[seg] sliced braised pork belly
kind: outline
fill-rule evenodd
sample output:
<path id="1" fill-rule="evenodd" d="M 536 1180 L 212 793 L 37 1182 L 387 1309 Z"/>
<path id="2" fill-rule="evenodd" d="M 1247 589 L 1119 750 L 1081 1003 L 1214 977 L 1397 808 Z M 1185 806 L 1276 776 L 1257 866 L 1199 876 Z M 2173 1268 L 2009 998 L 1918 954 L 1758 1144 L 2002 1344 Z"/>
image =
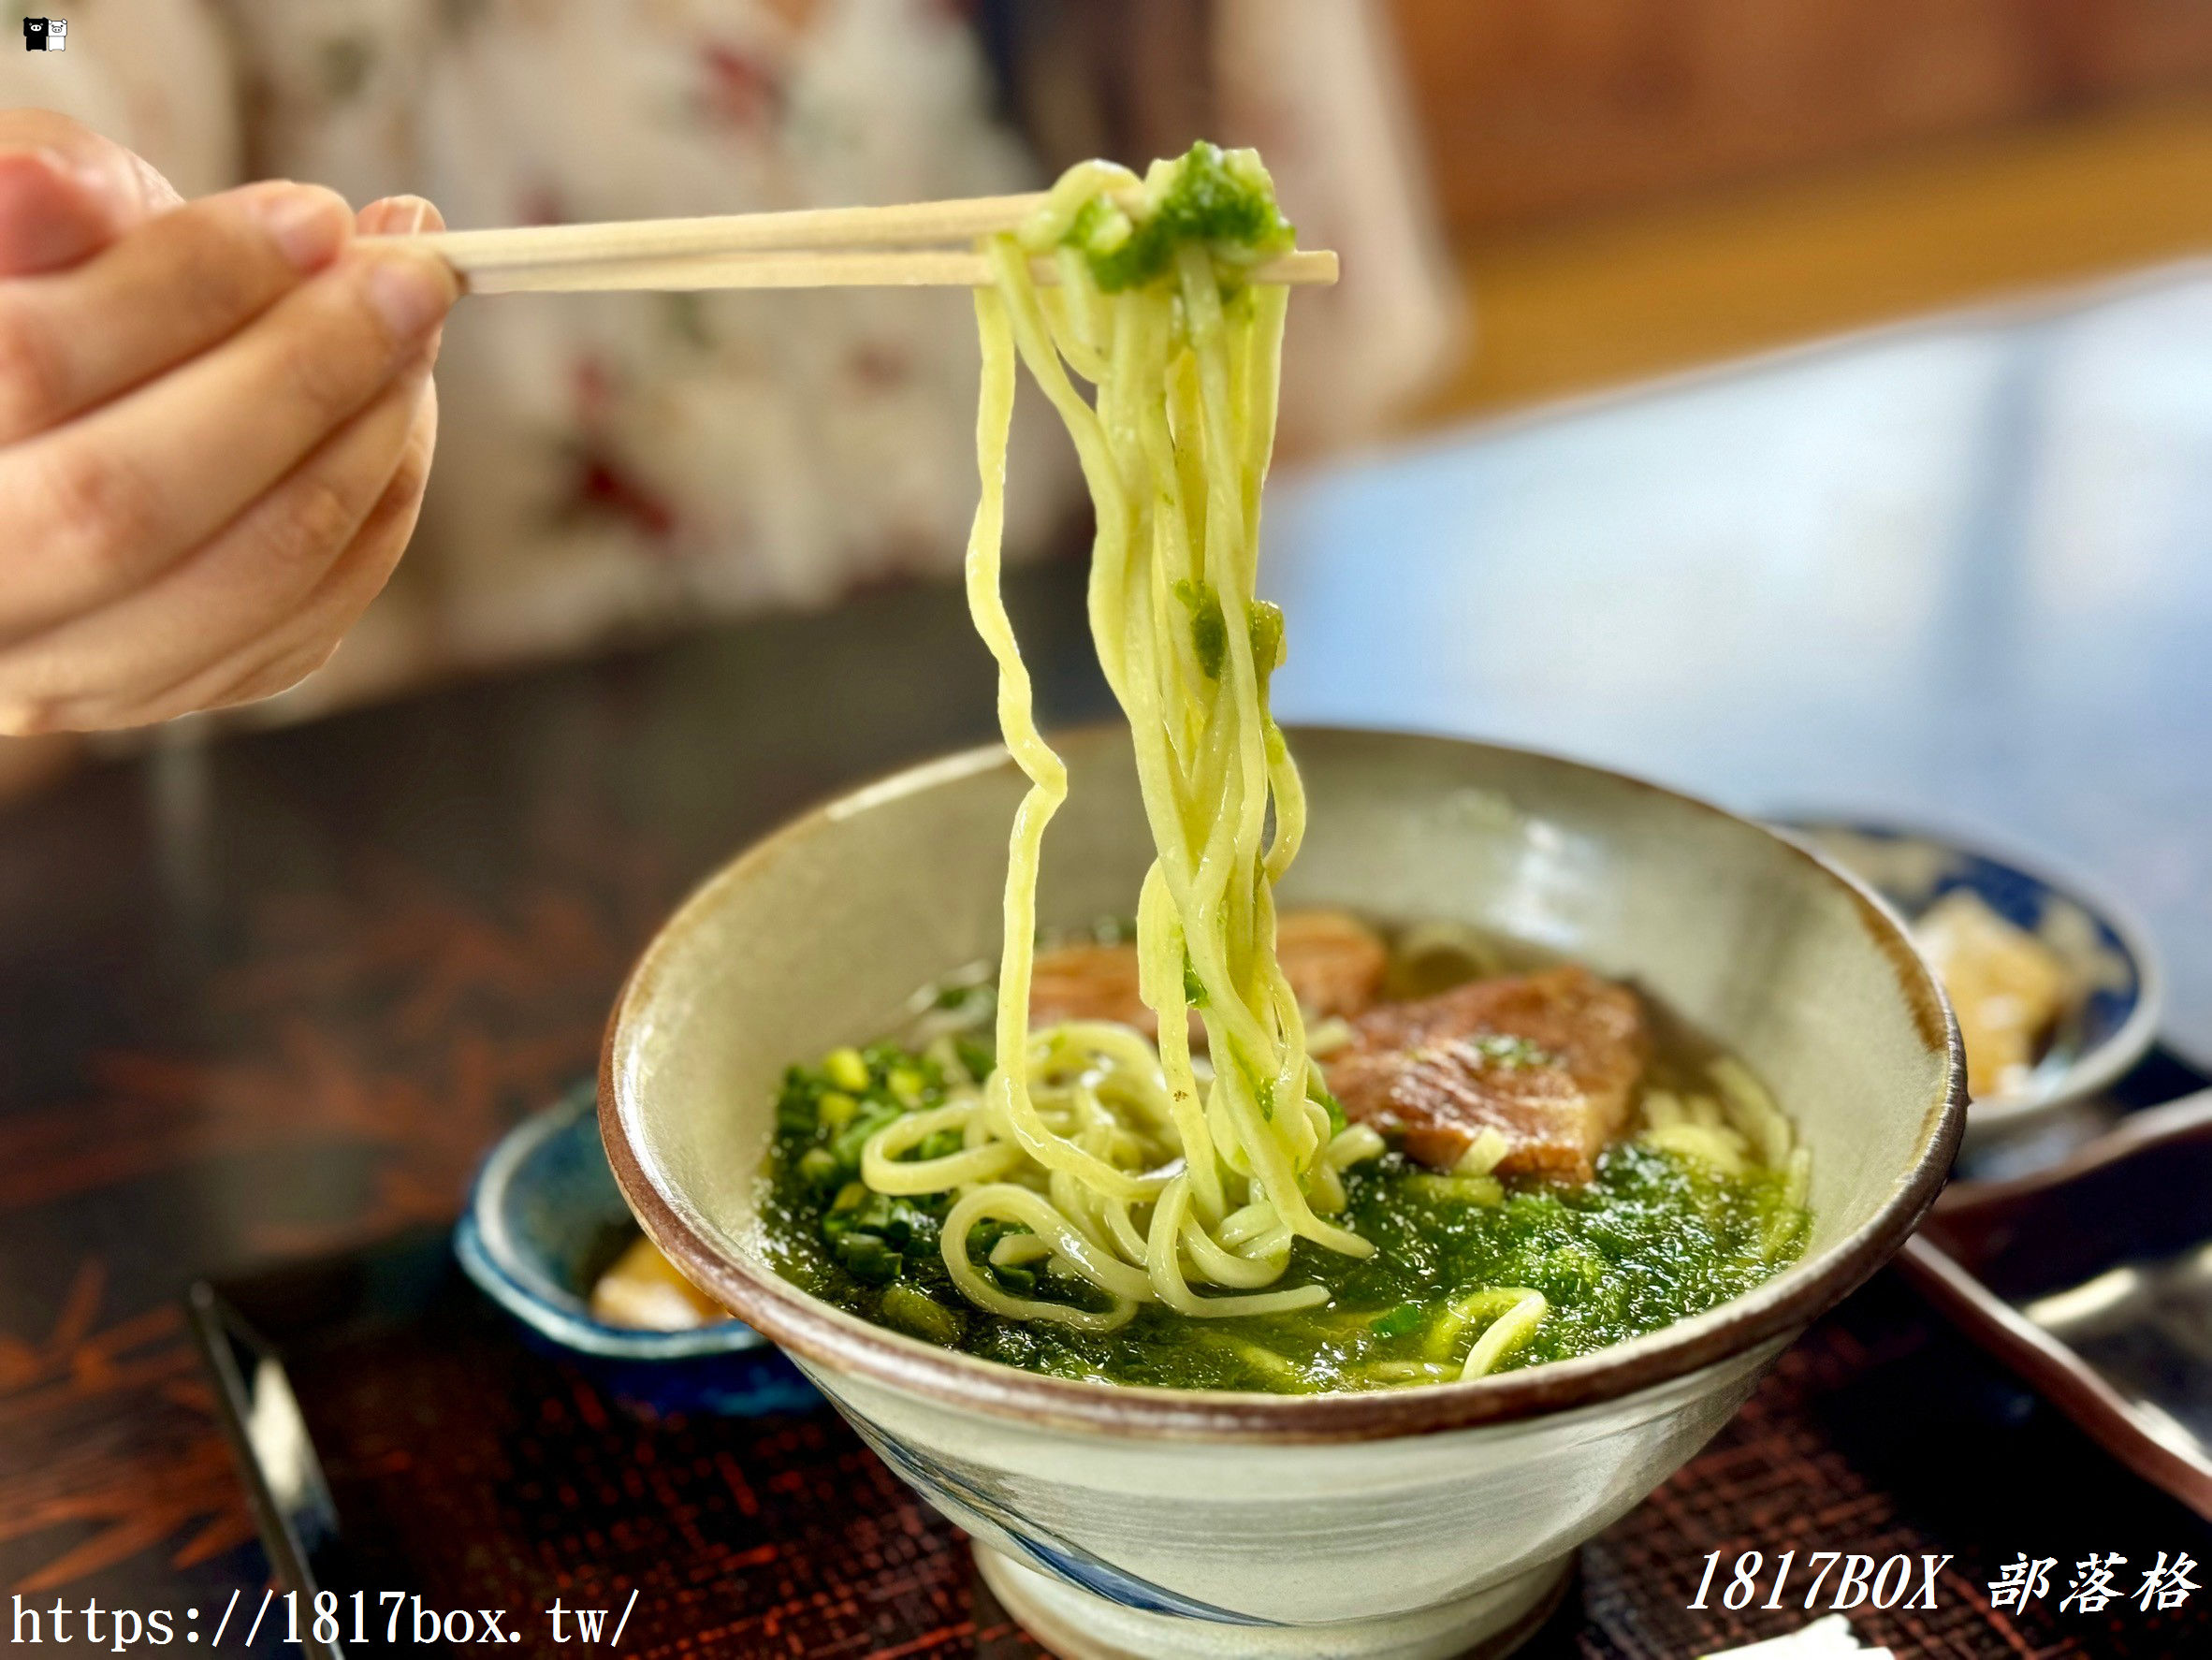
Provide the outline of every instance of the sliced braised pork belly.
<path id="1" fill-rule="evenodd" d="M 1495 1171 L 1586 1182 L 1593 1174 L 1595 1157 L 1624 1125 L 1651 1046 L 1643 1012 L 1635 993 L 1572 965 L 1536 974 L 1476 981 L 1425 1000 L 1375 1006 L 1353 1022 L 1353 1039 L 1323 1061 L 1330 1085 L 1349 1117 L 1397 1137 L 1407 1156 L 1440 1170 L 1457 1165 L 1486 1129 L 1499 1132 L 1507 1147 Z"/>
<path id="2" fill-rule="evenodd" d="M 1372 930 L 1345 913 L 1324 910 L 1298 910 L 1280 915 L 1277 925 L 1277 958 L 1308 1019 L 1356 1016 L 1373 1005 L 1387 967 L 1387 947 Z M 1032 973 L 1031 1020 L 1040 1025 L 1067 1020 L 1109 1020 L 1129 1025 L 1156 1038 L 1157 1019 L 1140 998 L 1137 954 L 1134 945 L 1078 944 L 1039 952 Z M 1194 1037 L 1203 1041 L 1194 1018 Z"/>
<path id="3" fill-rule="evenodd" d="M 1157 1018 L 1141 999 L 1138 958 L 1134 944 L 1110 945 L 1084 943 L 1040 951 L 1034 960 L 1029 1014 L 1033 1027 L 1072 1020 L 1119 1022 L 1157 1037 Z"/>
<path id="4" fill-rule="evenodd" d="M 1277 956 L 1288 983 L 1308 1019 L 1352 1018 L 1365 1012 L 1375 1002 L 1388 967 L 1388 951 L 1382 939 L 1369 927 L 1344 912 L 1317 910 L 1290 911 L 1278 917 Z"/>

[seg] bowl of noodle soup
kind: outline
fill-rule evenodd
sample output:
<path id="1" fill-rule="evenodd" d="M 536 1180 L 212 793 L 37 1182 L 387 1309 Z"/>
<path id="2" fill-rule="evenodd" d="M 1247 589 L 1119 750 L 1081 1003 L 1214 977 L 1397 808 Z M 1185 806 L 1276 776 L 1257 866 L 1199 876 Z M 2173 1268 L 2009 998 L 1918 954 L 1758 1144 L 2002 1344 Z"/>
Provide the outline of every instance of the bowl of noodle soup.
<path id="1" fill-rule="evenodd" d="M 1625 776 L 1521 750 L 1400 733 L 1291 730 L 1311 821 L 1283 902 L 1477 930 L 1634 986 L 1764 1078 L 1809 1156 L 1809 1223 L 1796 1259 L 1738 1297 L 1574 1359 L 1415 1387 L 1280 1393 L 1254 1387 L 1166 1388 L 1041 1375 L 903 1332 L 812 1294 L 779 1270 L 762 1161 L 778 1136 L 778 1091 L 792 1061 L 872 1041 L 897 1027 L 918 988 L 1000 952 L 1008 827 L 1032 783 L 997 746 L 913 768 L 816 809 L 736 858 L 679 910 L 641 957 L 613 1012 L 603 1055 L 600 1121 L 617 1179 L 646 1230 L 694 1283 L 783 1347 L 890 1465 L 977 1539 L 981 1565 L 1005 1602 L 1045 1643 L 1069 1655 L 1435 1655 L 1505 1652 L 1559 1595 L 1578 1546 L 1636 1505 L 1725 1422 L 1781 1348 L 1900 1245 L 1943 1184 L 1963 1124 L 1963 1066 L 1946 1003 L 1894 915 L 1850 878 L 1750 822 Z M 1055 823 L 1034 896 L 1038 927 L 1070 929 L 1125 910 L 1157 856 L 1128 730 L 1117 727 L 1064 740 L 1069 808 Z"/>
<path id="2" fill-rule="evenodd" d="M 1962 1124 L 1962 1066 L 1951 1012 L 1893 915 L 1848 878 L 1759 827 L 1634 779 L 1533 753 L 1404 734 L 1282 730 L 1269 706 L 1288 625 L 1259 592 L 1260 521 L 1290 284 L 1334 270 L 1332 254 L 1300 251 L 1258 154 L 1201 144 L 1145 173 L 1085 162 L 980 243 L 979 502 L 965 562 L 970 615 L 997 666 L 1002 747 L 943 759 L 826 805 L 742 855 L 680 910 L 644 955 L 616 1007 L 602 1059 L 601 1126 L 612 1170 L 645 1230 L 691 1281 L 786 1349 L 883 1459 L 976 1539 L 981 1571 L 1030 1630 L 1064 1656 L 1436 1656 L 1510 1648 L 1560 1595 L 1579 1543 L 1635 1504 L 1724 1423 L 1782 1346 L 1899 1245 L 1942 1185 Z M 1011 411 L 1022 370 L 1062 418 L 1093 499 L 1090 638 L 1126 723 L 1048 742 L 997 579 Z"/>

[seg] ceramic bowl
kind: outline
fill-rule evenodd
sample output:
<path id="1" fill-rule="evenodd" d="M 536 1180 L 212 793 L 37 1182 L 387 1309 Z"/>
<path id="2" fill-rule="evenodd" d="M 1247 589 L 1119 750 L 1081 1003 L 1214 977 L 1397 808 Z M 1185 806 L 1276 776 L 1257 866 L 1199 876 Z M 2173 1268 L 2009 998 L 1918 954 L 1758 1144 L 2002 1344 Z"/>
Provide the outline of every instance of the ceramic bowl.
<path id="1" fill-rule="evenodd" d="M 456 1256 L 472 1281 L 519 1323 L 531 1346 L 573 1360 L 620 1405 L 651 1415 L 690 1412 L 740 1415 L 804 1409 L 820 1404 L 817 1395 L 779 1352 L 756 1332 L 735 1319 L 683 1332 L 647 1332 L 603 1323 L 589 1313 L 589 1287 L 633 1234 L 634 1224 L 611 1174 L 593 1112 L 594 1092 L 588 1085 L 518 1124 L 487 1155 L 453 1238 Z"/>
<path id="2" fill-rule="evenodd" d="M 1971 1100 L 1968 1124 L 1978 1148 L 1984 1137 L 2008 1137 L 2111 1086 L 2143 1057 L 2155 1039 L 2162 995 L 2162 977 L 2146 932 L 2122 906 L 2078 875 L 2059 874 L 2027 857 L 1930 830 L 1853 820 L 1792 818 L 1779 826 L 1865 881 L 1911 921 L 1955 889 L 1967 889 L 2009 922 L 2040 939 L 2063 963 L 2079 994 L 2054 1031 L 2051 1043 L 2024 1087 Z"/>
<path id="3" fill-rule="evenodd" d="M 1466 1383 L 1310 1397 L 1106 1387 L 1040 1376 L 952 1353 L 868 1324 L 800 1292 L 765 1264 L 755 1200 L 779 1074 L 787 1062 L 885 1031 L 917 986 L 997 950 L 1007 830 L 1025 781 L 997 747 L 920 766 L 821 808 L 751 849 L 700 889 L 646 951 L 614 1009 L 602 1059 L 601 1121 L 618 1181 L 645 1228 L 696 1281 L 782 1346 L 887 1462 L 980 1542 L 979 1563 L 1010 1609 L 1052 1648 L 1071 1656 L 1419 1656 L 1503 1652 L 1539 1621 L 1564 1583 L 1577 1546 L 1635 1506 L 1723 1424 L 1790 1339 L 1897 1249 L 1943 1185 L 1963 1121 L 1963 1067 L 1946 1004 L 1890 911 L 1843 875 L 1754 823 L 1625 777 L 1524 751 L 1407 735 L 1312 729 L 1291 735 L 1314 808 L 1284 902 L 1483 925 L 1636 982 L 1740 1055 L 1773 1085 L 1812 1149 L 1813 1232 L 1804 1259 L 1745 1298 L 1597 1355 Z M 1065 739 L 1073 795 L 1048 835 L 1041 917 L 1065 926 L 1128 910 L 1151 854 L 1126 732 L 1099 729 Z"/>

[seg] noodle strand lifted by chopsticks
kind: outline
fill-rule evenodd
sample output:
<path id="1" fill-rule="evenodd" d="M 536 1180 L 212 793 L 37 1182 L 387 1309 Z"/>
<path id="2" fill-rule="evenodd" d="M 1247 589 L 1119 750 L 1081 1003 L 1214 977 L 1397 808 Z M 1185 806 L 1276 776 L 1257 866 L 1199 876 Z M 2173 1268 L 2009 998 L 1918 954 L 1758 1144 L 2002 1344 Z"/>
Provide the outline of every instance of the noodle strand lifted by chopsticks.
<path id="1" fill-rule="evenodd" d="M 952 1279 L 971 1303 L 1005 1317 L 1110 1331 L 1149 1301 L 1195 1317 L 1277 1313 L 1327 1301 L 1318 1284 L 1275 1289 L 1295 1237 L 1346 1255 L 1369 1255 L 1368 1242 L 1327 1218 L 1345 1202 L 1339 1170 L 1381 1148 L 1371 1131 L 1339 1129 L 1275 950 L 1274 886 L 1303 835 L 1305 798 L 1267 697 L 1284 647 L 1280 614 L 1255 594 L 1260 494 L 1272 451 L 1286 290 L 1238 280 L 1238 269 L 1288 243 L 1258 156 L 1200 148 L 1145 179 L 1097 162 L 1070 170 L 1023 231 L 983 243 L 997 281 L 975 298 L 983 368 L 977 432 L 982 491 L 965 564 L 969 608 L 998 669 L 998 717 L 1008 749 L 1030 782 L 1011 833 L 996 1025 L 997 1069 L 925 1118 L 880 1129 L 866 1146 L 862 1178 L 877 1192 L 954 1194 L 940 1240 Z M 1127 1027 L 1078 1022 L 1032 1033 L 1028 1021 L 1042 836 L 1068 792 L 1067 767 L 1036 730 L 1030 684 L 999 590 L 1004 481 L 1017 356 L 1060 415 L 1074 443 L 1097 514 L 1087 609 L 1099 659 L 1133 731 L 1137 773 L 1157 852 L 1136 910 L 1141 997 L 1158 1016 L 1157 1050 Z M 1201 198 L 1262 208 L 1267 235 L 1237 240 L 1169 233 L 1173 215 Z M 1003 1230 L 987 1260 L 1088 1286 L 1085 1303 L 1011 1294 L 974 1260 L 970 1238 L 986 1222 Z M 1152 263 L 1109 289 L 1078 242 L 1155 254 Z M 1192 1059 L 1187 1018 L 1194 1006 L 1209 1039 L 1210 1080 L 1201 1085 Z M 940 1130 L 959 1131 L 960 1151 L 924 1161 L 905 1157 Z M 1055 254 L 1062 283 L 1041 291 L 1028 262 Z"/>

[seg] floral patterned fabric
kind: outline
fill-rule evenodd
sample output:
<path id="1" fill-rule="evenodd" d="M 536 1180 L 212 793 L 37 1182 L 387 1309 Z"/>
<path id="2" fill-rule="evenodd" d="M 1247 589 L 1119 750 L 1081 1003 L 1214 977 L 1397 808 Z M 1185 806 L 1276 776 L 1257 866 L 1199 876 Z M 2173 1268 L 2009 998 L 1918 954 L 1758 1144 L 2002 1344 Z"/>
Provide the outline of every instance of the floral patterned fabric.
<path id="1" fill-rule="evenodd" d="M 255 175 L 316 179 L 359 202 L 407 190 L 432 197 L 454 227 L 738 211 L 997 193 L 1039 184 L 1044 168 L 1007 124 L 973 17 L 943 0 L 78 0 L 67 57 L 0 67 L 0 100 L 58 107 L 144 153 L 189 196 Z M 421 529 L 401 571 L 330 665 L 285 702 L 295 713 L 447 670 L 656 632 L 695 618 L 828 601 L 862 582 L 956 569 L 973 501 L 974 331 L 968 297 L 944 290 L 520 297 L 466 303 L 449 322 L 441 361 L 441 444 Z M 1416 177 L 1391 124 L 1387 52 L 1360 0 L 1311 0 L 1296 9 L 1218 0 L 1208 15 L 1226 133 L 1260 142 L 1316 245 L 1373 246 L 1372 281 L 1324 297 L 1291 348 L 1312 421 L 1287 408 L 1286 433 L 1321 443 L 1371 424 L 1435 361 L 1456 313 L 1424 238 Z M 1041 405 L 1025 410 L 1008 535 L 1015 553 L 1040 546 L 1076 501 L 1073 459 Z"/>

